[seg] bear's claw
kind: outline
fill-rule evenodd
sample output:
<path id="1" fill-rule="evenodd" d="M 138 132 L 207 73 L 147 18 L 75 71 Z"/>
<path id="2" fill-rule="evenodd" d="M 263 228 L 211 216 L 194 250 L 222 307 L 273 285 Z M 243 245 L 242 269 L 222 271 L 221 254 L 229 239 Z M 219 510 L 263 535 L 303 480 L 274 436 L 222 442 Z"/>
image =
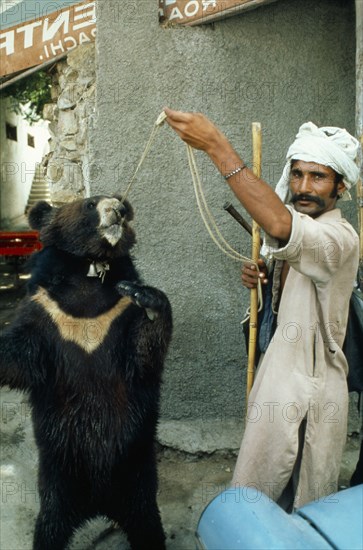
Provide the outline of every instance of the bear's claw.
<path id="1" fill-rule="evenodd" d="M 133 299 L 134 302 L 141 307 L 143 307 L 139 301 L 139 299 L 141 296 L 141 292 L 142 288 L 141 285 L 127 281 L 120 281 L 116 286 L 117 291 L 122 295 L 124 296 L 128 296 Z"/>
<path id="2" fill-rule="evenodd" d="M 122 296 L 129 296 L 137 306 L 145 309 L 150 320 L 154 320 L 157 316 L 157 313 L 163 310 L 168 304 L 167 298 L 162 292 L 155 288 L 141 285 L 140 284 L 127 281 L 121 281 L 116 285 L 116 289 Z"/>

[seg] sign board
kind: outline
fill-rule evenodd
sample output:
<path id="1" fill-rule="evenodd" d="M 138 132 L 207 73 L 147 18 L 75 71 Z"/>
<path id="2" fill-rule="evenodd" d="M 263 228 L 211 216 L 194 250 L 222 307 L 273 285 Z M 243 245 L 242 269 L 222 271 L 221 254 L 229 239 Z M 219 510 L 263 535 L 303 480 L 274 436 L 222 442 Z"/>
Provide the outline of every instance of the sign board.
<path id="1" fill-rule="evenodd" d="M 167 24 L 194 25 L 207 23 L 264 5 L 277 1 L 278 0 L 159 0 L 159 19 L 160 23 Z"/>
<path id="2" fill-rule="evenodd" d="M 41 3 L 37 2 L 34 6 L 38 5 L 38 11 L 29 12 L 31 2 L 27 1 L 16 5 L 13 10 L 28 6 L 28 11 L 20 13 L 21 21 L 11 26 L 6 26 L 19 20 L 15 13 L 8 10 L 1 13 L 0 50 L 0 77 L 6 76 L 43 63 L 84 43 L 94 41 L 96 32 L 96 2 L 85 0 L 81 2 L 73 0 Z M 47 7 L 47 11 L 42 12 L 39 6 Z"/>

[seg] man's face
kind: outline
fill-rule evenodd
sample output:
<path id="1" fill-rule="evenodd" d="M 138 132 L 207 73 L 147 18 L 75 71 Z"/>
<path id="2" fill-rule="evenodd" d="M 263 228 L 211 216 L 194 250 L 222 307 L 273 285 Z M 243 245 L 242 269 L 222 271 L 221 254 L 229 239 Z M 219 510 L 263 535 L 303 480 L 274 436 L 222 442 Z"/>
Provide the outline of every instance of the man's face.
<path id="1" fill-rule="evenodd" d="M 292 165 L 290 179 L 290 188 L 292 195 L 291 203 L 293 203 L 295 210 L 301 213 L 306 214 L 314 218 L 335 208 L 337 198 L 337 194 L 345 189 L 344 183 L 340 182 L 336 185 L 335 180 L 336 173 L 329 167 L 312 162 L 307 162 L 300 160 L 295 160 Z"/>

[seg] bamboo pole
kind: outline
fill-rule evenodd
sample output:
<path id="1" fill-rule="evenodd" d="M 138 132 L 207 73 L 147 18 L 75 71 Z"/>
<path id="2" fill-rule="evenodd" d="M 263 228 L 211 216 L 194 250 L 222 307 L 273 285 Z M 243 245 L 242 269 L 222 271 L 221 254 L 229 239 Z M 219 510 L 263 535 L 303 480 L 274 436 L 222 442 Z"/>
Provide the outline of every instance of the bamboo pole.
<path id="1" fill-rule="evenodd" d="M 247 402 L 253 384 L 255 367 L 255 362 L 257 339 L 258 302 L 258 289 L 251 289 L 250 304 L 249 337 L 248 356 L 247 379 Z M 262 139 L 261 124 L 255 121 L 252 125 L 253 164 L 253 171 L 256 177 L 261 177 L 261 151 Z M 257 263 L 260 251 L 260 228 L 257 223 L 253 220 L 252 229 L 252 260 Z"/>
<path id="2" fill-rule="evenodd" d="M 363 4 L 361 0 L 355 0 L 356 12 L 356 134 L 361 144 L 363 152 Z M 358 183 L 357 188 L 358 222 L 360 241 L 360 254 L 359 281 L 360 288 L 363 292 L 363 194 L 362 177 L 363 173 L 361 169 L 361 179 Z"/>
<path id="3" fill-rule="evenodd" d="M 357 194 L 358 224 L 360 240 L 360 259 L 359 280 L 359 284 L 362 291 L 363 291 L 363 189 L 362 182 L 360 179 L 357 184 Z M 363 140 L 362 142 L 362 148 L 363 146 Z"/>

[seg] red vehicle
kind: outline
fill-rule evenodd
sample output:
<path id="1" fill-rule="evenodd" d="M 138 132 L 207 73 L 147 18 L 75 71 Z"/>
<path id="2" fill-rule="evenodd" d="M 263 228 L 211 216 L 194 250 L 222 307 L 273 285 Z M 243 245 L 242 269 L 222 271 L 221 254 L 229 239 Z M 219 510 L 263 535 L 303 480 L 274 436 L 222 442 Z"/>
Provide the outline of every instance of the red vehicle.
<path id="1" fill-rule="evenodd" d="M 36 231 L 0 231 L 0 259 L 3 258 L 5 263 L 14 267 L 16 278 L 16 286 L 18 285 L 19 279 L 19 272 L 22 265 L 30 255 L 34 252 L 42 249 L 42 244 L 39 239 L 39 233 Z"/>

